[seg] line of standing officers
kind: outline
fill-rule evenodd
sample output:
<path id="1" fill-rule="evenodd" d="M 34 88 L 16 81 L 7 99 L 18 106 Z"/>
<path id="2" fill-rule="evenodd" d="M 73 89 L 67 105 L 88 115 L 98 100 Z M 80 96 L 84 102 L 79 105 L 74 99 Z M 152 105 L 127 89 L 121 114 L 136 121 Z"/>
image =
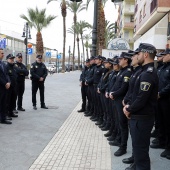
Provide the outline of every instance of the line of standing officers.
<path id="1" fill-rule="evenodd" d="M 26 67 L 22 62 L 22 53 L 17 53 L 16 57 L 11 54 L 7 55 L 6 58 L 6 63 L 2 61 L 4 58 L 4 52 L 2 48 L 0 48 L 0 123 L 5 124 L 12 124 L 11 120 L 14 118 L 18 117 L 17 113 L 19 112 L 17 111 L 25 111 L 25 110 L 22 106 L 23 96 L 25 89 L 25 77 L 29 75 L 29 72 Z M 45 104 L 44 99 L 44 84 L 47 74 L 47 70 L 45 65 L 42 61 L 42 55 L 37 55 L 36 60 L 34 63 L 32 63 L 30 71 L 31 75 L 32 85 L 32 97 L 33 109 L 37 111 L 36 102 L 36 95 L 38 88 L 40 91 L 40 96 L 41 108 L 45 109 L 49 109 L 48 108 Z"/>
<path id="2" fill-rule="evenodd" d="M 155 47 L 151 44 L 145 43 L 141 43 L 135 51 L 122 52 L 120 56 L 116 56 L 112 59 L 103 57 L 103 56 L 92 57 L 86 60 L 84 69 L 80 77 L 80 81 L 82 98 L 82 108 L 77 112 L 84 112 L 85 116 L 90 118 L 103 131 L 108 131 L 104 135 L 111 146 L 117 146 L 118 150 L 113 154 L 116 156 L 121 156 L 127 153 L 127 142 L 130 133 L 132 140 L 132 156 L 128 158 L 122 159 L 123 163 L 130 164 L 125 170 L 150 170 L 151 168 L 149 153 L 149 147 L 154 148 L 164 148 L 164 150 L 160 156 L 170 159 L 170 123 L 169 125 L 170 115 L 168 109 L 168 104 L 170 104 L 170 49 L 166 49 L 165 51 L 158 54 Z M 150 145 L 151 132 L 154 126 L 159 132 L 157 136 Z M 158 68 L 156 69 L 154 61 L 156 55 L 158 59 Z"/>

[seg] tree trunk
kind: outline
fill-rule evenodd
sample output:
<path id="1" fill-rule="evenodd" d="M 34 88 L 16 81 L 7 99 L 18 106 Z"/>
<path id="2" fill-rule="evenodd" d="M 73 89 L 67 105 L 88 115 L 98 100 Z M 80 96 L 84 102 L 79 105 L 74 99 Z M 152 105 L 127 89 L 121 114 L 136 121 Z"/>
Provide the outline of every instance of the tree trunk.
<path id="1" fill-rule="evenodd" d="M 81 33 L 81 38 L 83 51 L 83 64 L 85 61 L 85 57 L 84 46 L 83 39 L 83 35 Z"/>
<path id="2" fill-rule="evenodd" d="M 89 59 L 88 48 L 86 48 L 86 53 L 87 59 Z"/>
<path id="3" fill-rule="evenodd" d="M 78 55 L 78 70 L 80 70 L 80 54 L 79 41 L 79 37 L 77 37 L 77 43 Z"/>
<path id="4" fill-rule="evenodd" d="M 63 44 L 63 50 L 62 63 L 62 73 L 66 72 L 65 71 L 65 51 L 66 37 L 66 21 L 65 23 L 66 19 L 67 18 L 63 17 L 63 39 L 64 37 Z"/>
<path id="5" fill-rule="evenodd" d="M 36 37 L 36 54 L 39 55 L 43 55 L 44 51 L 43 50 L 43 41 L 41 32 L 37 32 Z"/>

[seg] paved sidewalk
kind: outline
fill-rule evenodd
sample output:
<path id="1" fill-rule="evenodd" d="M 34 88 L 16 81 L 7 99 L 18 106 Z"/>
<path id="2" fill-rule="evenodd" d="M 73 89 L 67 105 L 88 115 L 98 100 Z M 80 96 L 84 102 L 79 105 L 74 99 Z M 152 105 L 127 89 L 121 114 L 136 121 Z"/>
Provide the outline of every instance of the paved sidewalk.
<path id="1" fill-rule="evenodd" d="M 90 118 L 85 117 L 83 113 L 78 113 L 77 111 L 81 106 L 81 101 L 67 119 L 52 139 L 32 165 L 29 170 L 111 170 L 111 156 L 110 147 L 106 139 L 103 134 L 104 134 L 93 122 L 88 119 Z"/>

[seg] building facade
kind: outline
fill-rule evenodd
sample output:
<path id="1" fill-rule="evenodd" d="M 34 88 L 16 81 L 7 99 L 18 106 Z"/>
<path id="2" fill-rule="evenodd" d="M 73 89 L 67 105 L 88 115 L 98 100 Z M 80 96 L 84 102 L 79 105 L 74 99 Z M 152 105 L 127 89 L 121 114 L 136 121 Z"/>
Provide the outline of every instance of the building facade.
<path id="1" fill-rule="evenodd" d="M 120 5 L 119 3 L 118 17 L 117 22 L 118 30 L 117 37 L 125 39 L 129 44 L 131 50 L 132 48 L 133 50 L 134 42 L 133 37 L 134 31 L 133 33 L 134 29 L 134 14 L 135 4 L 135 0 L 124 0 Z"/>
<path id="2" fill-rule="evenodd" d="M 168 47 L 169 41 L 169 36 L 170 32 L 169 30 L 170 22 L 169 17 L 170 19 L 170 1 L 168 0 L 136 0 L 135 3 L 135 11 L 134 24 L 135 22 L 134 29 L 134 39 L 135 43 L 134 44 L 134 48 L 137 48 L 140 43 L 143 42 L 150 43 L 154 45 L 157 49 L 158 50 L 162 50 Z"/>

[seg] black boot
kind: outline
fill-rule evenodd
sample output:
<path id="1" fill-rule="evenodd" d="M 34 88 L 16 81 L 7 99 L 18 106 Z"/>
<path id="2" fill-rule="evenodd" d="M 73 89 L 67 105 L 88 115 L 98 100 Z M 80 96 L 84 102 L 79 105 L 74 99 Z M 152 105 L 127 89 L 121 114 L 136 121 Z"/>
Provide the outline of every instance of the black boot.
<path id="1" fill-rule="evenodd" d="M 125 169 L 126 170 L 135 170 L 136 168 L 135 163 L 132 163 L 130 166 Z"/>
<path id="2" fill-rule="evenodd" d="M 104 122 L 102 121 L 104 120 L 100 119 L 94 124 L 96 125 L 100 125 Z"/>
<path id="3" fill-rule="evenodd" d="M 122 162 L 126 164 L 130 164 L 134 163 L 134 157 L 132 155 L 131 157 L 123 159 Z"/>
<path id="4" fill-rule="evenodd" d="M 109 137 L 113 134 L 109 131 L 105 134 L 104 135 L 105 137 Z"/>
<path id="5" fill-rule="evenodd" d="M 81 109 L 76 112 L 84 112 L 85 110 L 86 109 Z"/>
<path id="6" fill-rule="evenodd" d="M 110 125 L 108 124 L 106 124 L 106 126 L 100 129 L 103 131 L 106 131 L 110 129 Z"/>
<path id="7" fill-rule="evenodd" d="M 125 148 L 120 147 L 114 154 L 116 156 L 121 156 L 125 154 L 127 153 L 125 152 L 127 152 Z"/>

